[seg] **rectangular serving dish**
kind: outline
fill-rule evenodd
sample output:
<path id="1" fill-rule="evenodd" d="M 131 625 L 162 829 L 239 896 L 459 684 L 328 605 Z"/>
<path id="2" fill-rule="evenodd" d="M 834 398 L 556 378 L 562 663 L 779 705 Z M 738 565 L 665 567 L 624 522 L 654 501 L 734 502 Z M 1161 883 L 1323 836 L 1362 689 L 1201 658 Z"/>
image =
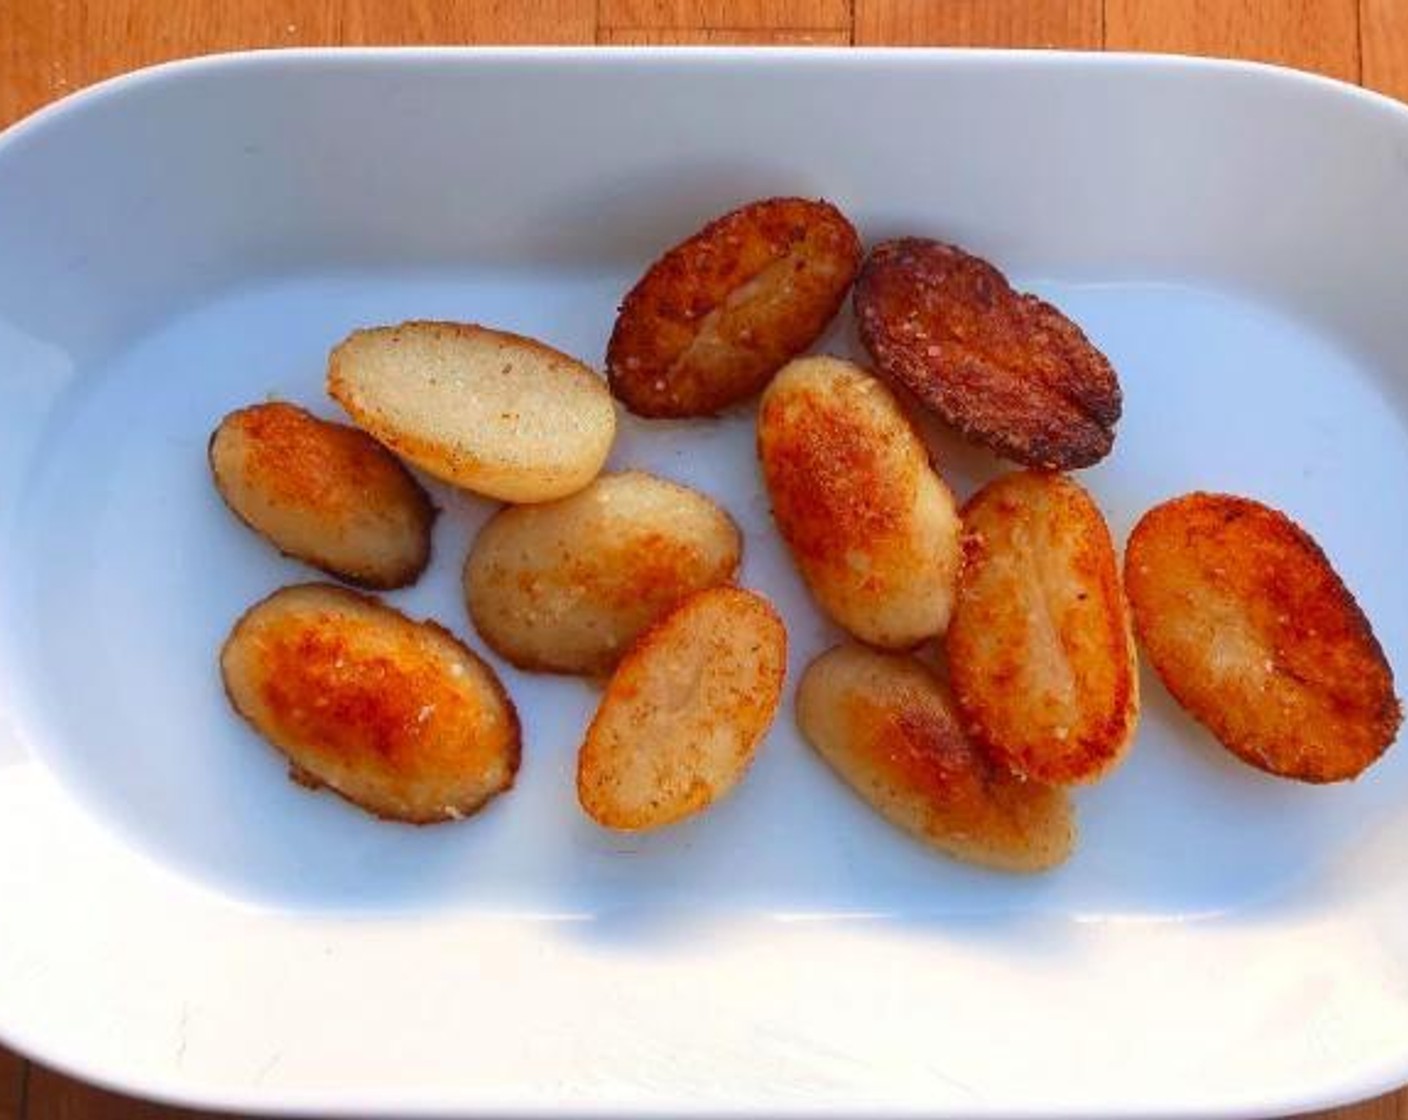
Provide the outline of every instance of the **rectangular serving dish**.
<path id="1" fill-rule="evenodd" d="M 993 52 L 399 50 L 276 52 L 205 59 L 125 76 L 45 110 L 0 138 L 0 1037 L 46 1063 L 134 1093 L 226 1109 L 327 1114 L 1229 1116 L 1294 1112 L 1384 1090 L 1408 1078 L 1408 767 L 1399 747 L 1356 784 L 1317 790 L 1271 780 L 1229 760 L 1145 673 L 1143 726 L 1132 756 L 1111 780 L 1078 795 L 1082 839 L 1069 866 L 1032 880 L 949 864 L 894 832 L 836 783 L 795 734 L 789 700 L 747 781 L 709 815 L 655 836 L 610 837 L 581 818 L 571 789 L 575 749 L 596 694 L 586 683 L 503 673 L 525 719 L 525 763 L 518 788 L 471 822 L 424 830 L 381 824 L 288 783 L 278 759 L 226 710 L 214 653 L 241 609 L 279 585 L 311 577 L 234 523 L 208 484 L 204 442 L 224 411 L 275 394 L 338 415 L 321 390 L 327 349 L 354 326 L 417 317 L 465 318 L 529 333 L 597 364 L 621 293 L 659 251 L 736 203 L 776 193 L 828 197 L 853 217 L 867 240 L 914 232 L 962 243 L 1069 310 L 1120 369 L 1127 405 L 1113 456 L 1084 475 L 1119 540 L 1152 502 L 1196 487 L 1247 493 L 1287 510 L 1318 537 L 1367 611 L 1394 665 L 1408 657 L 1408 108 L 1332 81 L 1260 66 L 1173 58 Z M 730 508 L 748 537 L 743 580 L 775 598 L 791 626 L 791 678 L 838 634 L 816 615 L 768 524 L 746 409 L 711 424 L 626 424 L 613 458 L 698 485 Z M 459 565 L 490 503 L 441 489 L 434 566 L 396 605 L 439 618 L 477 647 L 458 592 Z M 938 465 L 962 496 L 1000 465 L 931 428 Z M 820 348 L 856 352 L 847 313 Z"/>

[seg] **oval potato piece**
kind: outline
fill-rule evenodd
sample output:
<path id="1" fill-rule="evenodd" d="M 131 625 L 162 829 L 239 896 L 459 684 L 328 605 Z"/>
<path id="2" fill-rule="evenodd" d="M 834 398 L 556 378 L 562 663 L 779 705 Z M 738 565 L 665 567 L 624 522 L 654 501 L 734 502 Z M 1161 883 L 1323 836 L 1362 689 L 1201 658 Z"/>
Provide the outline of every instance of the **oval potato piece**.
<path id="1" fill-rule="evenodd" d="M 818 357 L 796 360 L 780 373 L 763 397 L 758 418 L 758 450 L 774 519 L 814 597 L 829 616 L 861 640 L 883 647 L 906 648 L 941 633 L 948 623 L 960 555 L 960 524 L 951 493 L 931 465 L 924 445 L 893 395 L 877 378 L 845 360 Z"/>
<path id="2" fill-rule="evenodd" d="M 841 778 L 885 819 L 953 858 L 1001 870 L 1025 872 L 1045 871 L 1065 861 L 1074 847 L 1075 827 L 1072 805 L 1063 790 L 1013 776 L 994 763 L 966 737 L 942 687 L 929 670 L 911 656 L 883 653 L 852 644 L 837 647 L 817 658 L 805 671 L 797 692 L 796 714 L 801 733 Z"/>
<path id="3" fill-rule="evenodd" d="M 1136 524 L 1126 550 L 1125 577 L 1139 637 L 1152 664 L 1176 700 L 1241 760 L 1269 773 L 1313 784 L 1353 779 L 1383 754 L 1395 739 L 1402 718 L 1390 667 L 1366 617 L 1315 541 L 1283 513 L 1243 497 L 1195 492 L 1152 508 Z"/>
<path id="4" fill-rule="evenodd" d="M 638 635 L 692 593 L 733 580 L 741 558 L 741 535 L 728 514 L 699 492 L 639 471 L 603 475 L 582 491 L 552 503 L 503 509 L 480 530 L 465 564 L 464 583 L 469 612 L 480 635 L 499 654 L 521 669 L 600 675 L 608 674 Z"/>
<path id="5" fill-rule="evenodd" d="M 426 493 L 404 466 L 373 438 L 354 428 L 325 421 L 292 404 L 272 402 L 240 409 L 226 416 L 211 437 L 207 454 L 218 492 L 238 518 L 282 552 L 353 584 L 387 590 L 415 582 L 428 563 L 435 509 Z"/>
<path id="6" fill-rule="evenodd" d="M 468 490 L 510 502 L 537 502 L 561 497 L 583 488 L 598 474 L 611 448 L 616 428 L 615 409 L 605 382 L 584 364 L 537 341 L 519 335 L 468 324 L 420 321 L 355 331 L 331 352 L 327 381 L 328 392 L 366 432 L 430 474 Z"/>
<path id="7" fill-rule="evenodd" d="M 625 297 L 608 347 L 607 368 L 612 390 L 633 412 L 646 417 L 687 417 L 709 415 L 759 392 L 775 372 L 819 337 L 840 307 L 860 265 L 861 249 L 857 233 L 845 217 L 828 202 L 776 197 L 749 204 L 714 221 L 660 258 Z"/>
<path id="8" fill-rule="evenodd" d="M 1101 778 L 1122 760 L 1133 739 L 1140 708 L 1133 639 L 1116 556 L 1104 518 L 1088 494 L 1067 476 L 1037 472 L 1017 472 L 992 481 L 969 500 L 963 510 L 965 554 L 954 613 L 945 639 L 949 678 L 968 730 L 1007 770 L 1047 784 L 1089 783 Z"/>
<path id="9" fill-rule="evenodd" d="M 699 591 L 639 638 L 613 674 L 579 752 L 577 783 L 579 801 L 586 813 L 603 826 L 619 830 L 642 830 L 660 827 L 699 813 L 731 790 L 742 777 L 775 715 L 786 667 L 786 630 L 775 609 L 760 595 L 731 586 Z"/>
<path id="10" fill-rule="evenodd" d="M 855 287 L 854 302 L 861 341 L 882 373 L 908 388 L 921 402 L 968 437 L 1021 464 L 1064 470 L 1089 466 L 1109 454 L 1122 407 L 1121 389 L 1111 364 L 1072 321 L 1054 307 L 1032 295 L 1015 292 L 996 267 L 953 246 L 926 239 L 908 238 L 876 245 L 867 259 Z"/>
<path id="11" fill-rule="evenodd" d="M 520 760 L 520 732 L 516 711 L 493 671 L 447 631 L 432 622 L 415 622 L 371 597 L 326 584 L 307 584 L 281 589 L 251 608 L 235 625 L 220 654 L 220 666 L 226 690 L 234 709 L 289 760 L 291 777 L 311 787 L 326 787 L 377 817 L 419 824 L 463 818 L 512 785 Z"/>

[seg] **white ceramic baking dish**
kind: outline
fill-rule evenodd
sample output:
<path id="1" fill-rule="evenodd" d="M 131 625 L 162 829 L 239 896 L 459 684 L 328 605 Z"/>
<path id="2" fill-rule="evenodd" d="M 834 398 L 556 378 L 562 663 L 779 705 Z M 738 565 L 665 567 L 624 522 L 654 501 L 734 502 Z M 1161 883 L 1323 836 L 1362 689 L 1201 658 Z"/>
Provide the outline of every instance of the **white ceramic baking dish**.
<path id="1" fill-rule="evenodd" d="M 423 830 L 381 824 L 289 783 L 277 758 L 226 710 L 213 657 L 233 618 L 276 585 L 309 577 L 237 525 L 208 484 L 204 443 L 225 410 L 275 393 L 337 415 L 320 388 L 327 349 L 353 326 L 420 316 L 472 319 L 529 333 L 599 363 L 619 295 L 659 250 L 738 202 L 779 192 L 828 197 L 871 239 L 911 232 L 959 241 L 1073 313 L 1121 370 L 1127 405 L 1114 456 L 1084 476 L 1120 537 L 1154 500 L 1199 487 L 1250 493 L 1289 511 L 1322 541 L 1403 671 L 1408 651 L 1408 108 L 1347 86 L 1269 67 L 1168 58 L 982 52 L 411 51 L 283 52 L 207 59 L 122 77 L 40 113 L 0 139 L 0 1038 L 43 1061 L 134 1093 L 243 1110 L 324 1113 L 1225 1116 L 1294 1111 L 1383 1090 L 1408 1077 L 1408 763 L 1401 747 L 1356 784 L 1321 789 L 1276 782 L 1231 761 L 1145 675 L 1145 721 L 1131 760 L 1107 783 L 1080 795 L 1081 849 L 1067 868 L 1038 880 L 989 875 L 932 857 L 869 813 L 804 748 L 785 709 L 744 786 L 708 816 L 654 837 L 601 834 L 576 811 L 570 775 L 591 687 L 505 672 L 527 726 L 521 785 L 474 821 Z M 747 409 L 712 425 L 626 425 L 614 458 L 696 483 L 723 500 L 747 530 L 746 582 L 774 596 L 792 625 L 792 675 L 836 635 L 814 614 L 767 521 Z M 431 572 L 394 602 L 471 636 L 456 577 L 486 502 L 436 489 L 442 516 Z M 995 460 L 932 432 L 940 465 L 962 494 L 998 469 Z M 824 348 L 854 348 L 845 315 Z"/>

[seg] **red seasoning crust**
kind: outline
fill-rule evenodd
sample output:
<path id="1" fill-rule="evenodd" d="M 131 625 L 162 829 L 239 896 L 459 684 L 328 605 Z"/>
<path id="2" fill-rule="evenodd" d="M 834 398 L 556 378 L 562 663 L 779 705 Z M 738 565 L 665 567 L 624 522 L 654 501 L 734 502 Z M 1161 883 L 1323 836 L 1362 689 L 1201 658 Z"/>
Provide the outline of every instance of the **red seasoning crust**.
<path id="1" fill-rule="evenodd" d="M 1389 664 L 1364 614 L 1313 538 L 1282 513 L 1247 498 L 1195 492 L 1150 509 L 1135 527 L 1126 550 L 1125 578 L 1138 636 L 1160 677 L 1178 702 L 1242 760 L 1269 773 L 1315 784 L 1354 778 L 1382 755 L 1396 736 L 1402 717 Z"/>
<path id="2" fill-rule="evenodd" d="M 854 303 L 862 342 L 881 371 L 913 392 L 919 400 L 966 436 L 1025 466 L 1064 470 L 1090 466 L 1110 453 L 1122 405 L 1121 387 L 1109 362 L 1073 322 L 1052 306 L 1031 295 L 1015 292 L 996 267 L 955 247 L 932 240 L 911 238 L 882 243 L 869 254 L 855 287 Z"/>
<path id="3" fill-rule="evenodd" d="M 416 622 L 373 598 L 323 583 L 284 587 L 249 609 L 235 625 L 220 654 L 221 673 L 232 707 L 289 760 L 291 777 L 308 787 L 326 787 L 378 817 L 420 824 L 466 817 L 512 785 L 520 760 L 520 729 L 514 706 L 492 670 L 444 628 L 432 622 Z"/>
<path id="4" fill-rule="evenodd" d="M 625 297 L 607 349 L 607 374 L 613 392 L 631 411 L 645 417 L 674 418 L 711 415 L 760 391 L 777 370 L 812 343 L 835 316 L 859 268 L 862 250 L 857 232 L 839 211 L 827 202 L 777 197 L 752 203 L 717 219 L 660 258 Z"/>
<path id="5" fill-rule="evenodd" d="M 968 731 L 1007 769 L 1033 780 L 1059 785 L 1086 784 L 1103 778 L 1123 759 L 1133 740 L 1139 712 L 1138 681 L 1129 616 L 1120 580 L 1119 564 L 1103 515 L 1088 494 L 1068 476 L 1021 470 L 993 480 L 964 506 L 964 556 L 955 609 L 945 640 L 950 679 Z"/>

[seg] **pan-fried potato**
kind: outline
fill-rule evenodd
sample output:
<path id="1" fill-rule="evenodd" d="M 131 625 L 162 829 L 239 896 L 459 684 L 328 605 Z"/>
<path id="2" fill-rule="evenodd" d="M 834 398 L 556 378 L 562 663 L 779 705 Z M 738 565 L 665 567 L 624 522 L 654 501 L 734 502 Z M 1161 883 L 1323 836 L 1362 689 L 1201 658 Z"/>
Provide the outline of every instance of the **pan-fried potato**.
<path id="1" fill-rule="evenodd" d="M 924 445 L 891 392 L 878 380 L 853 364 L 832 358 L 804 358 L 791 363 L 765 392 L 758 417 L 758 452 L 777 525 L 814 597 L 835 621 L 869 644 L 905 649 L 942 632 L 948 622 L 960 556 L 960 526 L 952 495 L 931 465 Z"/>
<path id="2" fill-rule="evenodd" d="M 466 560 L 464 582 L 468 610 L 480 635 L 495 651 L 520 668 L 592 675 L 607 675 L 637 636 L 695 591 L 732 581 L 741 559 L 741 535 L 728 514 L 699 492 L 639 471 L 604 475 L 580 492 L 552 503 L 506 508 L 482 528 Z"/>
<path id="3" fill-rule="evenodd" d="M 613 392 L 636 414 L 648 417 L 688 417 L 712 414 L 758 392 L 779 368 L 817 339 L 837 312 L 860 264 L 861 247 L 856 231 L 838 210 L 824 202 L 792 198 L 776 198 L 753 203 L 719 218 L 660 258 L 624 299 L 609 345 L 606 364 Z"/>
<path id="4" fill-rule="evenodd" d="M 520 757 L 520 729 L 514 707 L 491 669 L 444 629 L 431 622 L 415 622 L 375 599 L 327 584 L 309 584 L 283 588 L 251 608 L 236 624 L 219 655 L 225 689 L 235 710 L 289 760 L 291 777 L 310 788 L 325 787 L 380 818 L 423 824 L 466 817 L 512 785 Z"/>
<path id="5" fill-rule="evenodd" d="M 1139 702 L 1133 640 L 1115 552 L 1102 514 L 1086 492 L 1066 476 L 1026 471 L 1003 476 L 984 487 L 964 506 L 964 556 L 954 614 L 945 638 L 949 677 L 967 729 L 1003 766 L 1021 776 L 1050 784 L 1089 783 L 1105 775 L 1124 757 L 1136 730 Z"/>
<path id="6" fill-rule="evenodd" d="M 836 773 L 885 819 L 953 858 L 1013 872 L 1037 872 L 1057 866 L 1070 855 L 1075 839 L 1074 811 L 1063 790 L 1013 776 L 991 761 L 966 736 L 939 682 L 912 656 L 882 653 L 856 645 L 841 645 L 822 655 L 808 667 L 798 688 L 796 714 L 801 732 Z"/>
<path id="7" fill-rule="evenodd" d="M 356 331 L 331 352 L 326 387 L 360 427 L 428 473 L 465 489 L 510 502 L 540 502 L 564 496 L 585 487 L 600 471 L 615 437 L 615 409 L 605 382 L 585 365 L 533 339 L 476 325 L 419 321 Z"/>
<path id="8" fill-rule="evenodd" d="M 428 562 L 435 509 L 426 493 L 401 463 L 371 437 L 351 427 L 325 421 L 292 404 L 272 402 L 239 409 L 225 417 L 210 439 L 208 457 L 218 492 L 238 518 L 284 553 L 347 581 L 369 588 L 391 589 L 415 582 Z"/>
<path id="9" fill-rule="evenodd" d="M 1120 385 L 1108 360 L 1064 314 L 1035 296 L 1015 292 L 996 267 L 951 245 L 925 239 L 909 238 L 880 244 L 869 254 L 855 287 L 854 302 L 861 340 L 881 372 L 907 387 L 919 400 L 968 437 L 1024 465 L 1064 470 L 1092 465 L 1110 452 L 1122 405 Z"/>
<path id="10" fill-rule="evenodd" d="M 663 826 L 701 812 L 732 789 L 746 771 L 776 712 L 786 667 L 786 633 L 782 621 L 767 600 L 749 591 L 721 586 L 696 593 L 639 638 L 620 663 L 609 684 L 579 752 L 577 784 L 579 801 L 586 813 L 603 826 L 620 830 L 644 830 Z"/>
<path id="11" fill-rule="evenodd" d="M 1282 513 L 1249 499 L 1195 492 L 1152 508 L 1136 525 L 1126 549 L 1125 578 L 1139 638 L 1156 671 L 1177 701 L 1240 759 L 1269 773 L 1313 784 L 1356 778 L 1392 744 L 1401 722 L 1401 706 L 1394 692 L 1392 671 L 1366 617 L 1313 538 Z"/>

